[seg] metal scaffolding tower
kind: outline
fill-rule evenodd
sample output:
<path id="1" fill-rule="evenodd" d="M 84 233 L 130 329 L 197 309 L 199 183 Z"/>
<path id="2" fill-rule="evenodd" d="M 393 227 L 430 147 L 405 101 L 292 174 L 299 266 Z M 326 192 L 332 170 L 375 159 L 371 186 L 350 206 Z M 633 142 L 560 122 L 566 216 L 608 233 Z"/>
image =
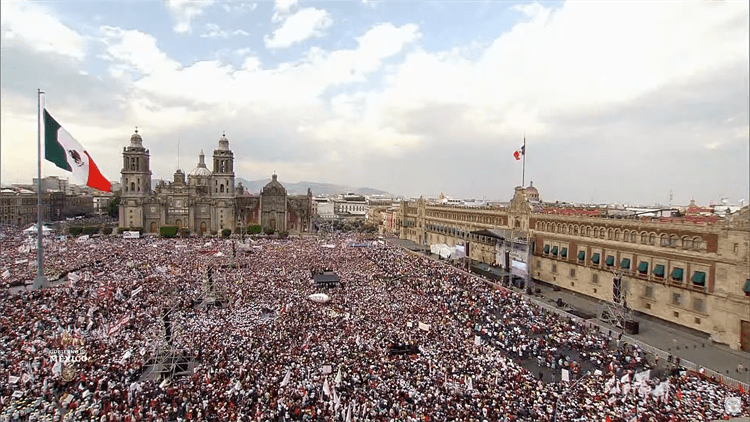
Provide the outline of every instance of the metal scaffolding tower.
<path id="1" fill-rule="evenodd" d="M 612 285 L 612 293 L 613 291 L 612 301 L 603 301 L 599 303 L 598 310 L 599 318 L 605 322 L 615 327 L 625 330 L 627 322 L 634 320 L 633 311 L 627 307 L 628 288 L 623 283 L 622 278 L 626 272 L 621 269 L 612 269 L 613 276 Z"/>

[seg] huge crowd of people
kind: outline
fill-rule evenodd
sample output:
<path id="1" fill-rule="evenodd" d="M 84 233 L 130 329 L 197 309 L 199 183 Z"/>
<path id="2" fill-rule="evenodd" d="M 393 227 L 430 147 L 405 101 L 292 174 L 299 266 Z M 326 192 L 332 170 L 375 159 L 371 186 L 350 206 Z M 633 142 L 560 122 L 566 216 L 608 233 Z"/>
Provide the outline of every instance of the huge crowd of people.
<path id="1" fill-rule="evenodd" d="M 0 421 L 410 421 L 702 421 L 750 415 L 750 396 L 693 372 L 658 372 L 651 357 L 635 346 L 619 343 L 617 336 L 546 311 L 515 291 L 497 288 L 458 269 L 380 241 L 364 240 L 356 234 L 332 234 L 288 239 L 156 238 L 124 239 L 113 236 L 86 240 L 49 238 L 44 251 L 48 276 L 64 278 L 37 292 L 8 287 L 34 278 L 36 252 L 23 233 L 5 228 L 1 244 L 3 276 L 0 354 Z M 343 286 L 322 290 L 315 285 L 312 274 L 330 270 L 341 278 Z M 164 356 L 189 356 L 185 366 L 167 375 L 174 360 Z M 309 299 L 315 293 L 326 293 L 328 301 Z M 544 368 L 538 375 L 527 367 Z"/>

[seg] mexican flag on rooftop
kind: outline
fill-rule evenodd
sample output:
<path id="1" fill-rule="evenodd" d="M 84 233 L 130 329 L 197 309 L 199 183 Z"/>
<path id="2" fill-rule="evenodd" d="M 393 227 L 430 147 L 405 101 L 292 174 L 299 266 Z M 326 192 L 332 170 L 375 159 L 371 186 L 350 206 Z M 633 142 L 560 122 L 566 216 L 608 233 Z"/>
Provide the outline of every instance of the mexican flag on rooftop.
<path id="1" fill-rule="evenodd" d="M 91 156 L 45 109 L 43 113 L 45 148 L 45 159 L 53 163 L 58 167 L 71 173 L 87 186 L 101 191 L 111 192 L 111 183 L 102 175 Z"/>

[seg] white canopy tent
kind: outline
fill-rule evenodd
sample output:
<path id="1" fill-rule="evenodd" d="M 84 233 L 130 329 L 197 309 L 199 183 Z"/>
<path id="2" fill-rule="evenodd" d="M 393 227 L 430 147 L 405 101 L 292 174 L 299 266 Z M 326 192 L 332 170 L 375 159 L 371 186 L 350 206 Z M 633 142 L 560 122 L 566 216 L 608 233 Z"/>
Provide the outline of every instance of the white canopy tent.
<path id="1" fill-rule="evenodd" d="M 431 252 L 437 255 L 444 259 L 448 259 L 451 255 L 455 253 L 455 248 L 449 246 L 445 244 L 434 244 L 429 247 Z"/>
<path id="2" fill-rule="evenodd" d="M 31 235 L 34 235 L 38 233 L 38 227 L 35 223 L 28 228 L 24 230 L 24 233 Z M 53 234 L 54 230 L 48 226 L 43 225 L 42 228 L 43 234 L 46 235 Z"/>

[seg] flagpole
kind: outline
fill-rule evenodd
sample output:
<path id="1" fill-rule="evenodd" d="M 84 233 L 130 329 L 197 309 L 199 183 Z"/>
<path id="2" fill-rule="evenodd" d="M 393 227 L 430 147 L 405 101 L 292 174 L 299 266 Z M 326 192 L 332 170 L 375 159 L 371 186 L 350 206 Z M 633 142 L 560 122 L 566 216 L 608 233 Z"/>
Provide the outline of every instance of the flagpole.
<path id="1" fill-rule="evenodd" d="M 42 94 L 45 93 L 38 88 L 38 167 L 37 190 L 37 202 L 38 213 L 37 224 L 38 228 L 37 249 L 37 274 L 32 286 L 32 290 L 38 290 L 44 287 L 48 283 L 44 275 L 43 260 L 43 240 L 42 242 L 43 230 L 42 195 L 41 166 L 42 144 L 41 145 L 42 131 Z"/>
<path id="2" fill-rule="evenodd" d="M 525 131 L 524 133 L 524 138 L 523 151 L 522 157 L 523 155 L 522 177 L 522 186 L 525 187 L 525 166 L 526 146 Z"/>

